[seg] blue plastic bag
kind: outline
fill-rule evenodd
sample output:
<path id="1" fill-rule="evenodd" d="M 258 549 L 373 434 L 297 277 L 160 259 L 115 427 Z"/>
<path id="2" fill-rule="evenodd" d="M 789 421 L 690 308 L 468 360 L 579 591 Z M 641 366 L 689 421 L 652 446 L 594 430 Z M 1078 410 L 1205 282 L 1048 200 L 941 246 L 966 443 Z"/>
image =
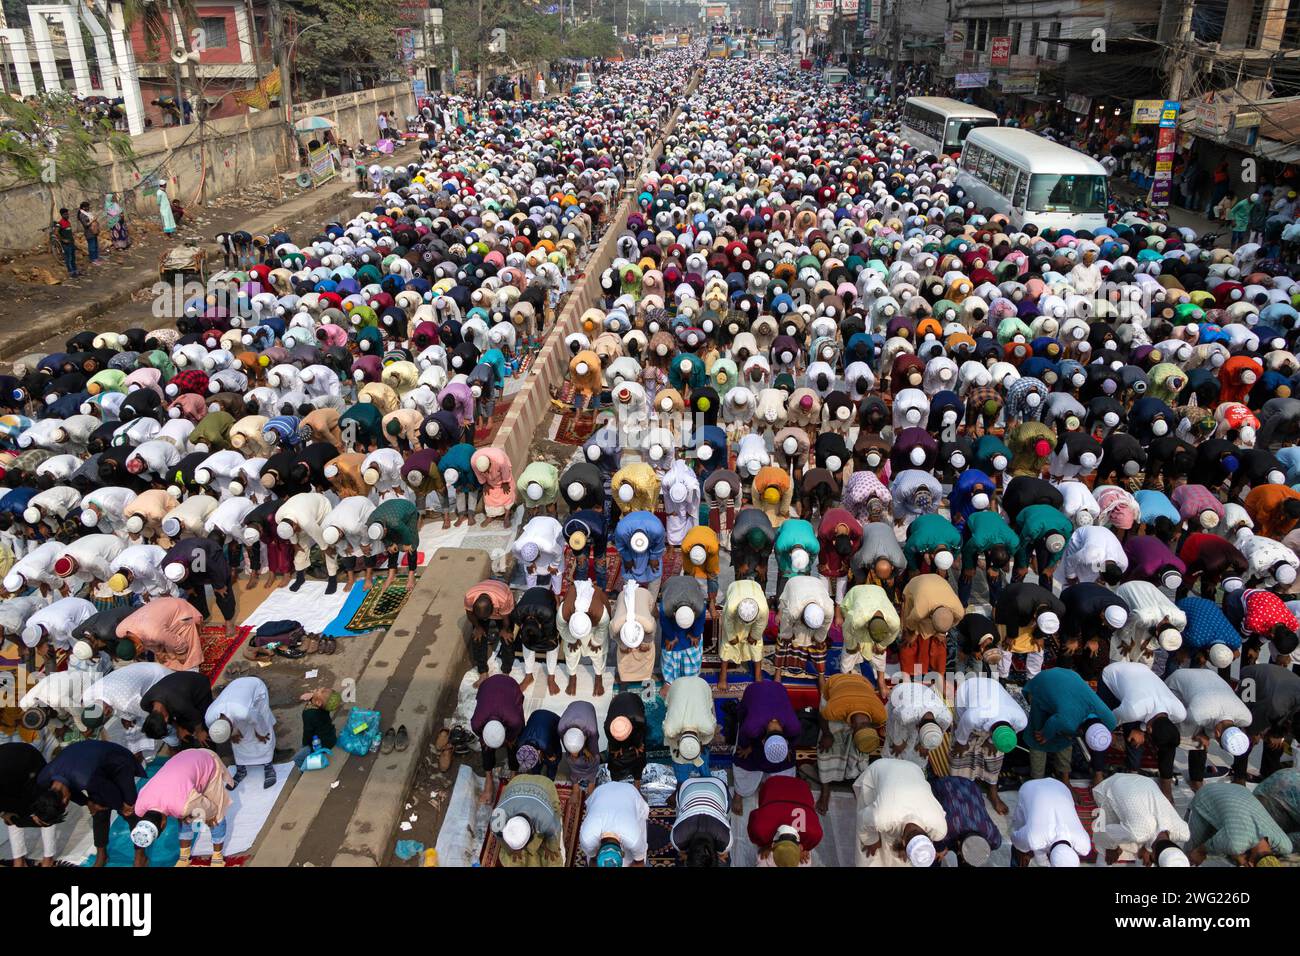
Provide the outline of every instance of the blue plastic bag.
<path id="1" fill-rule="evenodd" d="M 381 737 L 381 716 L 379 711 L 366 710 L 354 707 L 349 713 L 338 739 L 338 745 L 349 753 L 360 756 L 370 753 L 373 743 Z"/>

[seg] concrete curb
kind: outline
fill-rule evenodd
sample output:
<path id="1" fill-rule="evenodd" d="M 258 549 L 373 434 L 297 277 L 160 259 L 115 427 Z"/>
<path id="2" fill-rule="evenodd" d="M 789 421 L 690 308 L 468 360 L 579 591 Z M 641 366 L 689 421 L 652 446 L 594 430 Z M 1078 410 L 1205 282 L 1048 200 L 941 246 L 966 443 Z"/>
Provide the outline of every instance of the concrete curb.
<path id="1" fill-rule="evenodd" d="M 252 853 L 252 866 L 380 866 L 386 861 L 405 813 L 403 806 L 438 717 L 453 711 L 461 681 L 471 662 L 464 627 L 464 591 L 491 574 L 488 552 L 476 549 L 446 548 L 438 551 L 423 572 L 412 595 L 355 680 L 355 706 L 381 711 L 384 727 L 407 725 L 410 747 L 401 753 L 356 757 L 336 748 L 327 769 L 295 776 L 290 792 L 275 810 Z"/>

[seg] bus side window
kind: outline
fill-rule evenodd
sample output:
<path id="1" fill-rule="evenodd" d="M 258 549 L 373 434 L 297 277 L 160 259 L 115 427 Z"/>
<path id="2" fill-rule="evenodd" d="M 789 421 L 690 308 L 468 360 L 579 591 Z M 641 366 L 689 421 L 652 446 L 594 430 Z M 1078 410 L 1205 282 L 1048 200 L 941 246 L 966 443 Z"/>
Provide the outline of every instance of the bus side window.
<path id="1" fill-rule="evenodd" d="M 989 174 L 986 180 L 992 189 L 1000 194 L 1004 193 L 1005 180 L 1008 168 L 1008 165 L 1003 158 L 993 156 Z"/>
<path id="2" fill-rule="evenodd" d="M 1021 169 L 1013 201 L 1013 205 L 1018 208 L 1022 209 L 1026 208 L 1028 188 L 1029 188 L 1030 175 L 1027 170 Z"/>

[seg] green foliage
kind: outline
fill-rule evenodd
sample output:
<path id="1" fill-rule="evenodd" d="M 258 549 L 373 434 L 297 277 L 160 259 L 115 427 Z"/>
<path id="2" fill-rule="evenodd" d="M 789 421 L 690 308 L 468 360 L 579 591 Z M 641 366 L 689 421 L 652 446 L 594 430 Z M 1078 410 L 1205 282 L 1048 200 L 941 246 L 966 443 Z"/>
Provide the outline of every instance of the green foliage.
<path id="1" fill-rule="evenodd" d="M 308 78 L 321 74 L 336 74 L 343 70 L 366 74 L 373 78 L 387 74 L 395 68 L 399 60 L 397 29 L 410 26 L 402 20 L 402 7 L 398 0 L 306 0 L 292 4 L 297 33 L 302 37 L 294 46 L 294 67 L 296 76 Z"/>
<path id="2" fill-rule="evenodd" d="M 460 69 L 472 71 L 480 66 L 509 68 L 516 64 L 535 63 L 563 58 L 586 58 L 612 55 L 620 48 L 610 23 L 595 19 L 576 24 L 567 22 L 562 36 L 559 14 L 544 13 L 549 0 L 543 0 L 536 5 L 520 0 L 484 0 L 480 8 L 479 0 L 446 0 L 443 6 L 445 42 L 438 52 L 439 61 L 445 66 L 450 65 L 452 47 L 457 47 Z M 487 50 L 495 29 L 506 29 L 506 52 L 492 54 Z M 580 11 L 585 11 L 585 5 L 579 3 Z"/>
<path id="3" fill-rule="evenodd" d="M 75 184 L 92 191 L 104 184 L 98 147 L 104 144 L 117 158 L 132 159 L 134 155 L 129 135 L 114 130 L 111 120 L 81 111 L 72 97 L 64 92 L 48 92 L 21 100 L 0 92 L 0 176 L 8 181 L 43 182 L 53 185 Z"/>

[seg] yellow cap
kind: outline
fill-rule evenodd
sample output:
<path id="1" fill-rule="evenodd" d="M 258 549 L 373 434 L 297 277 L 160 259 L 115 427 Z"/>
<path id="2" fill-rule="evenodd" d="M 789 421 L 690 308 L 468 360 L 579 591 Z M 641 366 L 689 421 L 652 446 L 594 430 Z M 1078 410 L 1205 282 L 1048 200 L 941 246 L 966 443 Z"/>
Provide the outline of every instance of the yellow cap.
<path id="1" fill-rule="evenodd" d="M 119 594 L 124 593 L 130 584 L 125 574 L 119 572 L 113 575 L 108 579 L 107 584 L 112 591 Z"/>
<path id="2" fill-rule="evenodd" d="M 781 496 L 779 489 L 773 486 L 764 490 L 762 494 L 765 501 L 774 504 L 779 503 Z"/>

